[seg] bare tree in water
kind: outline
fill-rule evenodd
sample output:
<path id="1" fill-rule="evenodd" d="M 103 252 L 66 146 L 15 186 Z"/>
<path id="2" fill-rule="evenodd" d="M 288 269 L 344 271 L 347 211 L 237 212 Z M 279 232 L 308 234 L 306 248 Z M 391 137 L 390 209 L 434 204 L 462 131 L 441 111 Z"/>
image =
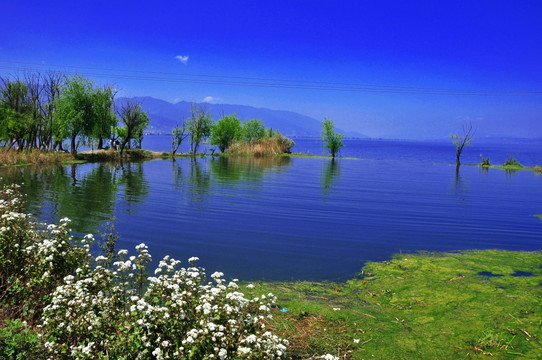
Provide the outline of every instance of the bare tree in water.
<path id="1" fill-rule="evenodd" d="M 469 122 L 468 124 L 462 124 L 462 133 L 458 134 L 453 134 L 451 135 L 453 143 L 456 147 L 456 168 L 459 168 L 460 164 L 460 157 L 464 147 L 469 145 L 472 141 L 474 136 L 475 131 L 473 128 L 472 123 Z"/>

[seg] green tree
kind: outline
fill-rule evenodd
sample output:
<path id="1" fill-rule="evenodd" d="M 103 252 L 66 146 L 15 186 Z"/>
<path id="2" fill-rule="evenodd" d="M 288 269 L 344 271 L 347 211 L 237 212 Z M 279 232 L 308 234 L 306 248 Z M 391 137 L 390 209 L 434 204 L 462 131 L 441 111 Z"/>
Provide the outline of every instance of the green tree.
<path id="1" fill-rule="evenodd" d="M 93 91 L 92 96 L 93 107 L 95 114 L 95 123 L 92 129 L 92 138 L 98 141 L 98 149 L 103 149 L 103 140 L 111 138 L 112 131 L 117 125 L 118 119 L 113 110 L 114 98 L 116 94 L 112 87 L 104 87 L 102 88 L 98 88 Z"/>
<path id="2" fill-rule="evenodd" d="M 210 139 L 210 144 L 218 146 L 221 152 L 225 152 L 230 145 L 236 140 L 240 140 L 242 132 L 241 122 L 234 113 L 233 115 L 229 116 L 225 116 L 222 118 L 213 126 Z"/>
<path id="3" fill-rule="evenodd" d="M 244 121 L 242 125 L 242 131 L 243 139 L 248 143 L 253 141 L 257 141 L 263 139 L 266 134 L 266 130 L 262 121 L 258 119 L 249 119 L 251 120 Z"/>
<path id="4" fill-rule="evenodd" d="M 474 133 L 472 123 L 467 124 L 462 124 L 462 134 L 452 134 L 451 136 L 453 143 L 456 148 L 456 169 L 458 169 L 460 165 L 460 157 L 465 146 L 470 145 L 473 139 Z"/>
<path id="5" fill-rule="evenodd" d="M 132 102 L 128 102 L 120 108 L 119 115 L 124 126 L 117 128 L 117 133 L 121 140 L 121 156 L 128 143 L 133 139 L 141 143 L 144 131 L 149 126 L 149 119 L 145 111 L 143 111 L 139 103 Z"/>
<path id="6" fill-rule="evenodd" d="M 190 135 L 191 150 L 193 155 L 197 154 L 197 149 L 201 141 L 208 137 L 211 133 L 212 124 L 213 124 L 212 116 L 205 106 L 197 106 L 194 102 L 191 105 L 191 116 L 187 123 L 188 131 Z"/>
<path id="7" fill-rule="evenodd" d="M 78 146 L 77 137 L 92 137 L 100 112 L 96 111 L 95 103 L 96 99 L 95 93 L 90 80 L 76 74 L 72 77 L 67 79 L 59 97 L 55 99 L 55 112 L 53 122 L 55 140 L 60 141 L 66 139 L 70 139 L 71 145 L 71 154 L 76 155 Z"/>
<path id="8" fill-rule="evenodd" d="M 15 80 L 6 79 L 2 79 L 3 91 L 0 106 L 0 139 L 9 143 L 9 148 L 17 144 L 18 148 L 22 150 L 25 140 L 29 139 L 29 130 L 32 124 L 33 116 L 32 118 L 33 110 L 32 103 L 28 93 L 28 87 L 25 82 L 19 79 Z"/>
<path id="9" fill-rule="evenodd" d="M 344 145 L 343 146 L 344 135 L 335 132 L 335 127 L 332 121 L 326 118 L 325 117 L 322 126 L 322 140 L 324 141 L 324 145 L 328 150 L 333 158 L 334 158 Z"/>

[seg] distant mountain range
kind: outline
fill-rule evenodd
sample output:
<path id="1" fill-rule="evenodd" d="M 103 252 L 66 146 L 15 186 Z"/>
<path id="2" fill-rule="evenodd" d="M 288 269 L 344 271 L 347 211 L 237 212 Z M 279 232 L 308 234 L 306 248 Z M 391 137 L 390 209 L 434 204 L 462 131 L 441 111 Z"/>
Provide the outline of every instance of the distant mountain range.
<path id="1" fill-rule="evenodd" d="M 242 120 L 253 119 L 255 118 L 263 121 L 264 125 L 280 131 L 283 135 L 295 137 L 319 137 L 321 133 L 321 121 L 295 112 L 274 110 L 241 105 L 198 103 L 198 106 L 205 106 L 213 115 L 214 119 L 218 119 L 225 115 L 230 115 L 234 113 Z M 183 118 L 189 119 L 190 115 L 191 102 L 182 101 L 173 103 L 151 97 L 137 97 L 131 98 L 121 97 L 116 100 L 117 105 L 121 105 L 129 101 L 135 101 L 141 104 L 142 108 L 149 116 L 151 128 L 148 133 L 159 134 L 169 134 L 177 124 L 181 124 Z M 335 130 L 349 138 L 368 138 L 363 134 L 355 132 L 346 132 L 339 129 Z"/>

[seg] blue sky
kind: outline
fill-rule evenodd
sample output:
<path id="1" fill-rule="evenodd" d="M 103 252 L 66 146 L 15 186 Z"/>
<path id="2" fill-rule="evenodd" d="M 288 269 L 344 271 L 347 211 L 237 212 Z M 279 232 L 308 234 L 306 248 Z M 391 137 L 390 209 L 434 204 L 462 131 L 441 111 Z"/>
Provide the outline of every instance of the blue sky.
<path id="1" fill-rule="evenodd" d="M 542 2 L 538 1 L 410 1 L 234 1 L 177 2 L 163 1 L 19 1 L 4 3 L 0 32 L 0 75 L 14 74 L 17 68 L 56 69 L 84 74 L 102 84 L 114 84 L 121 89 L 120 96 L 151 96 L 170 101 L 210 101 L 296 111 L 320 119 L 328 117 L 344 130 L 354 130 L 376 137 L 409 138 L 443 138 L 460 129 L 462 123 L 469 120 L 477 127 L 479 136 L 542 137 Z"/>

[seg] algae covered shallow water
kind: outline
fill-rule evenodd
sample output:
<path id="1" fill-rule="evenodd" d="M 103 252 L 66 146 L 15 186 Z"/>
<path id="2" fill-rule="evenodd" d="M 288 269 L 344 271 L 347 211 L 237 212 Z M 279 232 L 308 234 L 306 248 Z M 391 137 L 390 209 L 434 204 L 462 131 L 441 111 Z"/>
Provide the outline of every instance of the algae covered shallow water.
<path id="1" fill-rule="evenodd" d="M 463 165 L 457 175 L 453 165 L 447 162 L 423 161 L 429 156 L 422 148 L 420 157 L 397 150 L 398 154 L 373 158 L 331 160 L 319 158 L 179 158 L 175 160 L 157 160 L 140 163 L 99 163 L 40 168 L 32 167 L 5 168 L 0 171 L 3 181 L 22 183 L 22 192 L 27 194 L 27 210 L 48 221 L 66 217 L 73 219 L 72 228 L 76 233 L 99 233 L 105 221 L 115 216 L 116 228 L 121 237 L 119 247 L 132 248 L 140 242 L 146 242 L 155 260 L 167 254 L 182 260 L 192 256 L 200 256 L 200 264 L 210 271 L 221 270 L 228 276 L 245 280 L 266 279 L 346 280 L 359 271 L 365 262 L 388 259 L 394 253 L 422 250 L 435 251 L 498 248 L 512 250 L 539 250 L 542 244 L 542 222 L 533 215 L 542 213 L 542 176 L 532 171 L 507 172 L 499 169 L 484 170 Z M 368 142 L 360 141 L 361 146 L 367 146 Z"/>

